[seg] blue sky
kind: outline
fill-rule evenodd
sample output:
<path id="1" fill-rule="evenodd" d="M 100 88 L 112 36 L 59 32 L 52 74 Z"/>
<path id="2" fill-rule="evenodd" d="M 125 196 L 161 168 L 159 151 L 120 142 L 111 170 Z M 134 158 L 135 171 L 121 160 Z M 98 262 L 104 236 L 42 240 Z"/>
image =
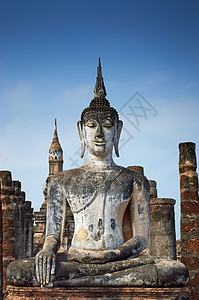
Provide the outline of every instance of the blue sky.
<path id="1" fill-rule="evenodd" d="M 199 1 L 151 1 L 147 0 L 123 1 L 91 1 L 41 0 L 18 1 L 0 0 L 0 7 L 0 165 L 0 169 L 12 171 L 13 179 L 22 181 L 22 189 L 27 193 L 27 199 L 32 201 L 34 209 L 38 210 L 43 201 L 42 192 L 48 172 L 48 150 L 52 141 L 55 117 L 57 117 L 59 138 L 64 151 L 64 169 L 75 167 L 71 162 L 75 160 L 77 165 L 84 164 L 78 156 L 79 142 L 76 124 L 80 117 L 81 111 L 89 104 L 94 89 L 98 57 L 101 56 L 105 85 L 110 103 L 120 111 L 120 115 L 124 122 L 124 129 L 119 158 L 115 159 L 118 164 L 126 166 L 131 165 L 144 165 L 146 177 L 158 181 L 158 197 L 170 197 L 177 200 L 176 209 L 177 237 L 179 237 L 179 186 L 178 163 L 178 143 L 186 141 L 192 141 L 198 144 L 199 79 Z M 145 106 L 145 111 L 141 110 L 140 105 Z"/>

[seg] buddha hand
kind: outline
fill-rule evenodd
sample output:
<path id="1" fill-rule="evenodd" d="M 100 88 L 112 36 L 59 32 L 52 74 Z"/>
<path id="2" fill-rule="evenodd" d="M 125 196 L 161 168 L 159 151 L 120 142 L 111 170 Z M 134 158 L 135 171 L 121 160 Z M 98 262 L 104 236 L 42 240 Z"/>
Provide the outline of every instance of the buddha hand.
<path id="1" fill-rule="evenodd" d="M 42 286 L 49 283 L 51 280 L 51 275 L 52 277 L 55 273 L 55 254 L 53 250 L 48 248 L 46 248 L 42 250 L 36 255 L 35 261 L 36 267 L 36 276 L 37 280 L 41 285 Z"/>

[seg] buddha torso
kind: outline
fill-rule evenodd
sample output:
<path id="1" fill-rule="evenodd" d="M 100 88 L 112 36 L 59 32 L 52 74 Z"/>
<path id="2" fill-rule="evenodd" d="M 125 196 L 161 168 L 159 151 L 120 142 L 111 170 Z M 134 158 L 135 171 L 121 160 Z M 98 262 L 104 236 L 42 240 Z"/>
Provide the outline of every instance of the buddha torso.
<path id="1" fill-rule="evenodd" d="M 67 201 L 74 215 L 75 226 L 75 230 L 72 242 L 72 246 L 83 249 L 94 250 L 102 250 L 115 249 L 124 243 L 124 239 L 122 231 L 122 223 L 124 213 L 133 193 L 133 187 L 139 176 L 138 174 L 122 167 L 118 167 L 112 170 L 93 170 L 82 167 L 59 173 L 58 179 L 62 186 L 60 188 L 63 192 L 63 203 L 62 207 L 66 207 L 66 203 Z"/>

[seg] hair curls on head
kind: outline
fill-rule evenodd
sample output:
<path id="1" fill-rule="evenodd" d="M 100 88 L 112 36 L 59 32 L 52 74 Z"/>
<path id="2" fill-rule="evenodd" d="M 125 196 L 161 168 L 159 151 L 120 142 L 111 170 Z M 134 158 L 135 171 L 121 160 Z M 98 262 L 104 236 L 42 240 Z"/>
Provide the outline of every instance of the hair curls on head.
<path id="1" fill-rule="evenodd" d="M 117 111 L 112 107 L 111 107 L 109 102 L 106 98 L 102 99 L 94 98 L 91 102 L 89 106 L 90 107 L 85 108 L 82 113 L 81 116 L 81 120 L 82 122 L 85 114 L 85 113 L 90 112 L 104 112 L 108 111 L 109 112 L 113 112 L 115 114 L 117 122 L 119 121 L 119 116 Z"/>

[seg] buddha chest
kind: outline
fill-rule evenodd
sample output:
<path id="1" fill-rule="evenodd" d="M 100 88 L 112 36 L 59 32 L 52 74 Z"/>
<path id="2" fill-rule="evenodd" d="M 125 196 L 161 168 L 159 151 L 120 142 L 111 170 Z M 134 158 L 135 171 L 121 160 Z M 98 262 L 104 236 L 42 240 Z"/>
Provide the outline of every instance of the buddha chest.
<path id="1" fill-rule="evenodd" d="M 74 178 L 67 183 L 67 188 L 65 185 L 65 195 L 68 202 L 73 213 L 75 222 L 75 231 L 72 243 L 72 245 L 79 248 L 96 250 L 113 249 L 123 244 L 124 240 L 122 232 L 122 221 L 125 210 L 130 200 L 133 190 L 133 185 L 132 180 L 126 178 L 124 179 L 123 173 L 124 169 L 103 172 L 85 172 L 83 176 L 77 180 Z"/>

